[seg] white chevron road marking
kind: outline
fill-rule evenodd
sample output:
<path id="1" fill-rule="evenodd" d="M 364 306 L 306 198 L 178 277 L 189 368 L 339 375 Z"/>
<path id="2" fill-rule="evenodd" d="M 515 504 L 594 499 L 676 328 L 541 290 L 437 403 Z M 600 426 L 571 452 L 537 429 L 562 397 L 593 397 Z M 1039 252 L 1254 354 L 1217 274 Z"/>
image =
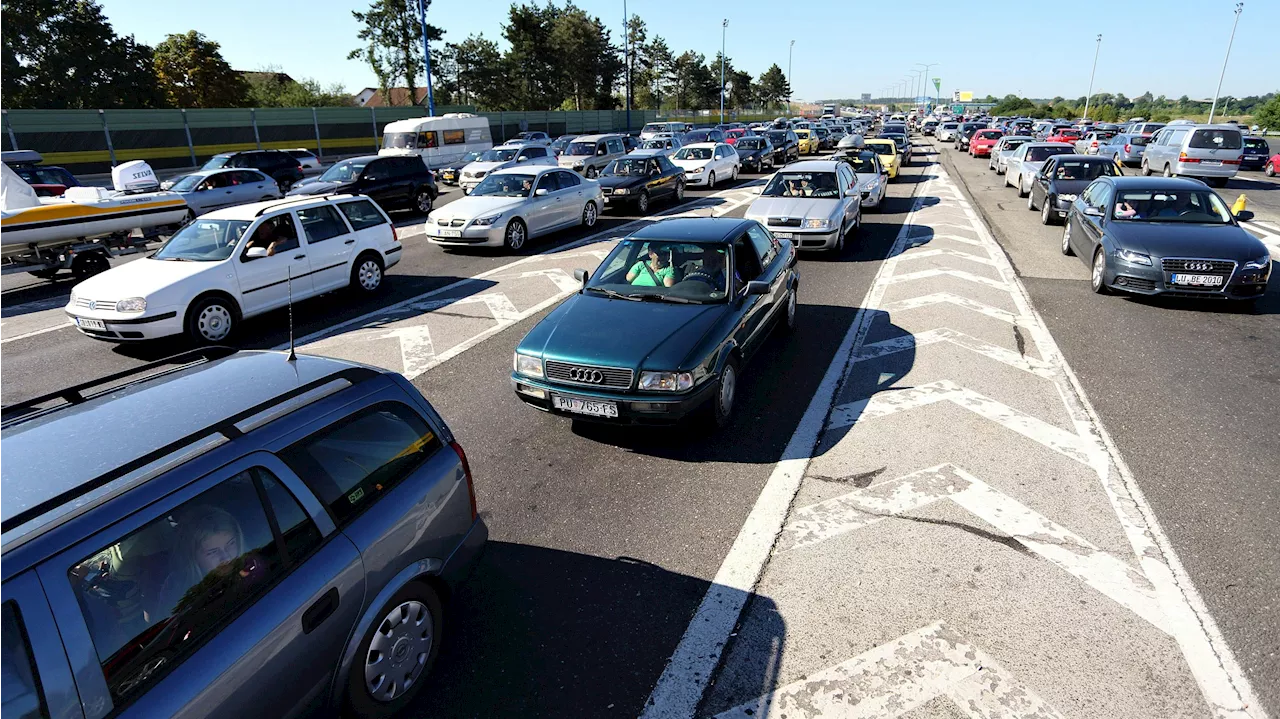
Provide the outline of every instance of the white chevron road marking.
<path id="1" fill-rule="evenodd" d="M 963 270 L 951 269 L 929 269 L 903 274 L 896 274 L 884 279 L 883 282 L 887 284 L 898 284 L 915 281 L 929 279 L 941 276 L 950 276 L 998 289 L 1007 291 L 1009 286 L 1003 281 L 981 276 Z M 899 256 L 897 259 L 901 260 L 903 256 Z"/>
<path id="2" fill-rule="evenodd" d="M 951 343 L 1012 367 L 1046 378 L 1053 378 L 1060 375 L 1051 364 L 1035 358 L 1026 356 L 949 328 L 939 328 L 909 335 L 904 335 L 865 345 L 860 349 L 854 362 L 862 362 L 943 342 Z"/>
<path id="3" fill-rule="evenodd" d="M 886 304 L 881 309 L 890 314 L 938 304 L 953 304 L 995 319 L 1018 325 L 1030 325 L 1033 321 L 1031 317 L 1012 313 L 1006 310 L 990 306 L 982 302 L 948 292 L 938 292 L 901 300 Z"/>

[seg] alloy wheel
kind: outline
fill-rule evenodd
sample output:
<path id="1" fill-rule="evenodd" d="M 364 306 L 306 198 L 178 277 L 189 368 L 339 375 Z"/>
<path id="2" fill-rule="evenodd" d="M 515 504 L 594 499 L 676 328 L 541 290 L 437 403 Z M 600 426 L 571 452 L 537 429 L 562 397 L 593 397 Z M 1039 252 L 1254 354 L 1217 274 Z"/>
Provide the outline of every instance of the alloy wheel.
<path id="1" fill-rule="evenodd" d="M 591 179 L 595 179 L 597 177 L 598 173 L 595 167 L 588 167 L 585 174 L 587 178 Z"/>
<path id="2" fill-rule="evenodd" d="M 721 416 L 726 417 L 730 416 L 735 399 L 736 387 L 736 372 L 733 364 L 727 364 L 722 372 L 719 391 L 717 395 L 717 400 L 719 407 Z"/>
<path id="3" fill-rule="evenodd" d="M 1052 220 L 1052 214 L 1050 208 L 1050 201 L 1047 196 L 1043 205 L 1041 215 L 1042 224 L 1047 225 L 1051 224 Z"/>
<path id="4" fill-rule="evenodd" d="M 522 248 L 525 243 L 527 233 L 523 223 L 514 220 L 508 224 L 506 235 L 506 244 L 509 249 L 514 250 L 518 250 Z"/>
<path id="5" fill-rule="evenodd" d="M 678 180 L 676 186 L 675 193 L 676 201 L 681 203 L 684 199 L 685 195 L 685 186 L 684 181 Z"/>
<path id="6" fill-rule="evenodd" d="M 401 696 L 412 687 L 421 676 L 432 650 L 434 625 L 432 615 L 426 605 L 415 600 L 408 600 L 393 609 L 382 620 L 375 632 L 366 655 L 364 671 L 366 687 L 370 696 L 381 702 L 390 702 Z"/>
<path id="7" fill-rule="evenodd" d="M 1095 251 L 1091 275 L 1091 285 L 1094 292 L 1100 294 L 1105 294 L 1106 290 L 1105 281 L 1105 271 L 1106 267 L 1105 254 L 1104 249 L 1100 247 Z"/>
<path id="8" fill-rule="evenodd" d="M 649 206 L 649 197 L 647 192 L 642 192 L 637 200 L 637 209 L 640 214 L 647 214 Z"/>
<path id="9" fill-rule="evenodd" d="M 1063 255 L 1069 256 L 1073 254 L 1073 251 L 1070 244 L 1071 232 L 1071 226 L 1070 221 L 1068 218 L 1064 231 L 1061 244 L 1061 250 Z"/>
<path id="10" fill-rule="evenodd" d="M 432 210 L 433 202 L 430 192 L 426 190 L 419 191 L 415 204 L 420 213 L 428 213 Z"/>
<path id="11" fill-rule="evenodd" d="M 589 228 L 595 226 L 597 219 L 597 211 L 594 202 L 588 202 L 584 208 L 583 217 L 583 225 Z"/>

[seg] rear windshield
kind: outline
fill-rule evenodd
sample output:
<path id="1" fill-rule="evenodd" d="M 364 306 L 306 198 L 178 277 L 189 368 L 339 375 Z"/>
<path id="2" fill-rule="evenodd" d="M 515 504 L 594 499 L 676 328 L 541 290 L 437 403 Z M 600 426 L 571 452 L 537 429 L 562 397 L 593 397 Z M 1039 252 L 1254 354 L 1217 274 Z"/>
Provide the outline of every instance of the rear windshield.
<path id="1" fill-rule="evenodd" d="M 644 126 L 642 132 L 651 133 L 664 132 L 669 130 L 665 123 L 652 123 Z"/>
<path id="2" fill-rule="evenodd" d="M 1269 151 L 1269 146 L 1266 140 L 1254 138 L 1244 140 L 1244 147 L 1250 149 L 1257 150 L 1261 150 L 1265 152 Z"/>
<path id="3" fill-rule="evenodd" d="M 1240 131 L 1220 129 L 1200 129 L 1193 132 L 1189 141 L 1189 147 L 1199 149 L 1241 149 L 1243 145 L 1243 139 Z"/>
<path id="4" fill-rule="evenodd" d="M 1054 175 L 1054 179 L 1067 181 L 1092 180 L 1102 176 L 1114 176 L 1118 174 L 1114 163 L 1110 161 L 1087 160 L 1073 161 L 1066 160 L 1058 162 Z"/>
<path id="5" fill-rule="evenodd" d="M 977 136 L 980 139 L 997 139 L 1001 137 L 1002 133 L 996 130 L 992 130 L 979 133 Z"/>
<path id="6" fill-rule="evenodd" d="M 740 139 L 737 143 L 737 147 L 741 149 L 748 150 L 760 149 L 764 147 L 765 142 L 764 138 L 747 137 Z"/>
<path id="7" fill-rule="evenodd" d="M 1032 161 L 1042 161 L 1054 154 L 1070 154 L 1074 153 L 1074 148 L 1065 144 L 1060 147 L 1033 147 L 1028 150 L 1027 155 L 1027 160 Z"/>
<path id="8" fill-rule="evenodd" d="M 1128 143 L 1137 146 L 1147 146 L 1152 138 L 1149 136 L 1143 136 L 1139 135 L 1128 138 Z"/>

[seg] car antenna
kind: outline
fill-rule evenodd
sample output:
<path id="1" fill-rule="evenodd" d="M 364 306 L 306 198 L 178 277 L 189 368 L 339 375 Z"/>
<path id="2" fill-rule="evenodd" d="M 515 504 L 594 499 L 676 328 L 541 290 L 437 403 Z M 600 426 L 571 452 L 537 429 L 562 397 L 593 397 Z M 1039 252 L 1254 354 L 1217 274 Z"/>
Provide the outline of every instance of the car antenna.
<path id="1" fill-rule="evenodd" d="M 289 353 L 287 357 L 287 361 L 296 363 L 297 358 L 295 349 L 294 338 L 294 327 L 292 301 L 291 286 L 291 266 L 286 266 L 287 274 L 288 323 L 289 337 Z"/>

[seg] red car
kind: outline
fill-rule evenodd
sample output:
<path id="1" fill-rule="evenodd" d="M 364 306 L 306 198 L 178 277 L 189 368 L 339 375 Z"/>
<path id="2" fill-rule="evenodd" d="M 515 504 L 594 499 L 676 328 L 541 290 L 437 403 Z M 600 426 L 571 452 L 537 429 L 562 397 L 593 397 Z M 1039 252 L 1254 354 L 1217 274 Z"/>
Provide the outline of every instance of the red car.
<path id="1" fill-rule="evenodd" d="M 1280 152 L 1271 156 L 1263 167 L 1265 174 L 1269 177 L 1275 177 L 1280 171 Z"/>
<path id="2" fill-rule="evenodd" d="M 975 132 L 970 141 L 969 153 L 973 158 L 982 157 L 989 157 L 993 148 L 1004 135 L 1003 131 L 995 129 L 986 129 Z"/>
<path id="3" fill-rule="evenodd" d="M 738 139 L 744 137 L 753 136 L 756 134 L 748 128 L 733 128 L 725 131 L 725 142 L 731 145 L 734 145 Z"/>
<path id="4" fill-rule="evenodd" d="M 1074 143 L 1082 137 L 1080 131 L 1073 128 L 1061 128 L 1049 136 L 1044 140 L 1047 142 L 1057 142 L 1074 145 Z"/>

